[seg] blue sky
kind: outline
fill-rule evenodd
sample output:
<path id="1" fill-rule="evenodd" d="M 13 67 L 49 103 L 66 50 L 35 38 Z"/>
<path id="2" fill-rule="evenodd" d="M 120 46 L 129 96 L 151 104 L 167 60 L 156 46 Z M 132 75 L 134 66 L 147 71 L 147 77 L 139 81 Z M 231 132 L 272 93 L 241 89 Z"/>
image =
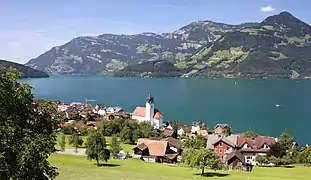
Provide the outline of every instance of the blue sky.
<path id="1" fill-rule="evenodd" d="M 126 34 L 134 34 L 144 32 L 154 32 L 158 33 L 174 31 L 180 27 L 194 21 L 201 20 L 209 20 L 233 24 L 245 22 L 261 21 L 266 17 L 286 10 L 307 23 L 311 24 L 311 1 L 307 0 L 297 0 L 293 1 L 287 0 L 193 0 L 26 0 L 0 0 L 0 22 L 1 26 L 0 31 L 0 59 L 5 59 L 21 63 L 25 63 L 29 60 L 50 49 L 54 46 L 63 44 L 75 37 L 86 35 L 97 35 L 105 33 Z"/>

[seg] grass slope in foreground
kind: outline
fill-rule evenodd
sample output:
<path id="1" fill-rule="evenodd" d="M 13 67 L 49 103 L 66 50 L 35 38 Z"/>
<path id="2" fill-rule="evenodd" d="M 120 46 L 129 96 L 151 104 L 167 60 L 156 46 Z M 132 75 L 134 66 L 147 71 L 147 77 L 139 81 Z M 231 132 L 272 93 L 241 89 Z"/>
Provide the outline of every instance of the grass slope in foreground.
<path id="1" fill-rule="evenodd" d="M 135 145 L 126 144 L 122 143 L 119 139 L 120 145 L 121 146 L 123 151 L 126 153 L 126 152 L 131 153 L 133 152 L 133 149 Z M 70 135 L 65 135 L 66 139 L 66 144 L 65 149 L 70 149 L 74 148 L 73 146 L 69 144 L 69 141 Z M 59 142 L 61 141 L 61 136 L 59 133 L 57 136 L 56 148 L 60 148 Z M 85 145 L 85 144 L 87 140 L 87 136 L 81 136 L 82 140 L 83 138 L 83 143 L 82 147 L 78 148 L 78 149 L 82 148 L 86 148 Z M 105 136 L 107 148 L 108 146 L 108 149 L 111 141 L 111 137 L 109 136 Z"/>
<path id="2" fill-rule="evenodd" d="M 96 167 L 93 162 L 88 161 L 85 156 L 63 155 L 52 155 L 49 159 L 51 163 L 59 168 L 59 175 L 55 180 L 113 180 L 117 179 L 130 180 L 162 180 L 166 179 L 173 180 L 179 180 L 194 179 L 211 179 L 209 180 L 218 179 L 241 180 L 295 180 L 293 179 L 302 180 L 309 180 L 311 176 L 311 168 L 297 166 L 293 168 L 286 168 L 282 167 L 278 168 L 273 168 L 255 167 L 253 172 L 220 171 L 213 172 L 209 170 L 210 176 L 204 177 L 197 175 L 200 171 L 190 169 L 176 166 L 171 166 L 163 164 L 159 164 L 143 162 L 137 159 L 123 160 L 109 160 L 108 164 L 116 165 L 109 167 Z"/>

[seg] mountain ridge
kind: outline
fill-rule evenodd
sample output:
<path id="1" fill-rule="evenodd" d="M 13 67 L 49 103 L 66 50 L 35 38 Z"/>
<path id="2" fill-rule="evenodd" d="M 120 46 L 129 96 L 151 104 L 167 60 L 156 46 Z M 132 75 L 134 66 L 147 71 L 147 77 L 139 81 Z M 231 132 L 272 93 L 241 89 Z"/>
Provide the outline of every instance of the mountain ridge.
<path id="1" fill-rule="evenodd" d="M 22 75 L 21 79 L 22 78 L 36 78 L 49 77 L 49 75 L 42 71 L 37 70 L 23 65 L 18 63 L 13 62 L 5 60 L 1 60 L 0 58 L 0 67 L 9 68 L 14 68 L 18 70 Z"/>
<path id="2" fill-rule="evenodd" d="M 179 70 L 176 74 L 176 69 L 172 67 L 172 76 L 175 76 L 182 72 L 182 76 L 217 76 L 228 77 L 232 76 L 287 77 L 305 77 L 310 76 L 308 59 L 311 54 L 307 53 L 310 47 L 311 27 L 306 23 L 298 19 L 288 12 L 282 12 L 278 14 L 268 17 L 260 23 L 243 23 L 239 25 L 231 25 L 207 20 L 203 21 L 196 21 L 186 25 L 170 33 L 157 34 L 149 32 L 133 35 L 102 34 L 94 37 L 89 36 L 79 37 L 73 39 L 64 45 L 55 47 L 36 58 L 30 60 L 26 65 L 34 68 L 43 70 L 48 73 L 53 74 L 72 74 L 76 73 L 89 74 L 114 74 L 117 76 L 150 76 L 162 74 L 167 77 L 170 74 L 165 67 L 158 67 L 157 72 L 150 72 L 150 65 L 149 61 L 159 61 L 158 66 L 168 65 L 170 68 L 172 64 Z M 134 66 L 138 66 L 145 69 L 138 69 Z M 133 72 L 136 68 L 137 72 Z"/>

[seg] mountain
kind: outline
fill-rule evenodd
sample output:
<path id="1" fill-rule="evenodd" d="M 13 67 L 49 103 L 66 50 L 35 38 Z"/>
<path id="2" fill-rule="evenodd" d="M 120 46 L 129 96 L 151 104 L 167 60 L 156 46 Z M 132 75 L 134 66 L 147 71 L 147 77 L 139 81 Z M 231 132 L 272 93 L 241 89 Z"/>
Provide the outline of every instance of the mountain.
<path id="1" fill-rule="evenodd" d="M 133 35 L 123 35 L 105 34 L 91 37 L 91 36 L 78 37 L 61 46 L 54 47 L 36 58 L 30 60 L 26 65 L 35 69 L 42 70 L 50 74 L 97 74 L 101 73 L 106 74 L 118 71 L 125 67 L 150 61 L 166 60 L 174 64 L 188 59 L 202 47 L 216 40 L 227 32 L 246 27 L 257 25 L 259 23 L 247 23 L 239 25 L 229 25 L 221 23 L 217 23 L 210 21 L 198 21 L 185 26 L 171 33 L 156 34 L 154 33 L 145 33 Z"/>
<path id="2" fill-rule="evenodd" d="M 127 66 L 123 69 L 120 71 L 115 72 L 114 75 L 120 77 L 170 77 L 178 77 L 184 74 L 183 73 L 183 72 L 172 63 L 168 61 L 164 60 L 157 60 L 153 61 L 149 61 L 138 64 L 131 65 Z"/>
<path id="3" fill-rule="evenodd" d="M 259 26 L 247 27 L 229 32 L 225 33 L 222 37 L 204 47 L 188 60 L 182 62 L 182 67 L 187 73 L 183 76 L 226 76 L 263 77 L 303 78 L 311 76 L 311 27 L 307 24 L 296 18 L 291 14 L 287 12 L 284 12 L 267 18 L 261 22 Z"/>
<path id="4" fill-rule="evenodd" d="M 188 24 L 173 32 L 160 34 L 149 33 L 145 33 L 133 35 L 121 35 L 105 34 L 94 37 L 78 37 L 61 46 L 55 47 L 36 58 L 29 61 L 26 65 L 53 74 L 96 74 L 100 73 L 107 74 L 113 74 L 117 76 L 137 76 L 141 77 L 162 76 L 187 76 L 254 77 L 306 78 L 311 77 L 311 27 L 288 12 L 281 13 L 268 17 L 260 23 L 245 23 L 238 25 L 231 25 L 209 21 L 199 21 Z"/>
<path id="5" fill-rule="evenodd" d="M 49 75 L 45 73 L 45 72 L 30 68 L 30 67 L 25 66 L 21 64 L 16 63 L 4 60 L 0 60 L 0 66 L 4 67 L 5 68 L 13 68 L 17 69 L 21 74 L 22 72 L 22 78 L 34 78 L 49 77 Z"/>

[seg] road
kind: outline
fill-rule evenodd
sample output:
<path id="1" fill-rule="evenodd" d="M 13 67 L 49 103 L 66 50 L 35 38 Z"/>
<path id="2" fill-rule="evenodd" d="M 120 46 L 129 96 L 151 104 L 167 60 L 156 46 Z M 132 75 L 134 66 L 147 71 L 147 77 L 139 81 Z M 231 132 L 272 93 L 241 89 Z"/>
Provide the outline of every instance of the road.
<path id="1" fill-rule="evenodd" d="M 84 148 L 78 148 L 78 152 L 75 152 L 75 149 L 65 149 L 65 151 L 57 151 L 56 154 L 64 154 L 77 155 L 81 155 L 86 156 L 85 151 L 87 150 Z"/>

